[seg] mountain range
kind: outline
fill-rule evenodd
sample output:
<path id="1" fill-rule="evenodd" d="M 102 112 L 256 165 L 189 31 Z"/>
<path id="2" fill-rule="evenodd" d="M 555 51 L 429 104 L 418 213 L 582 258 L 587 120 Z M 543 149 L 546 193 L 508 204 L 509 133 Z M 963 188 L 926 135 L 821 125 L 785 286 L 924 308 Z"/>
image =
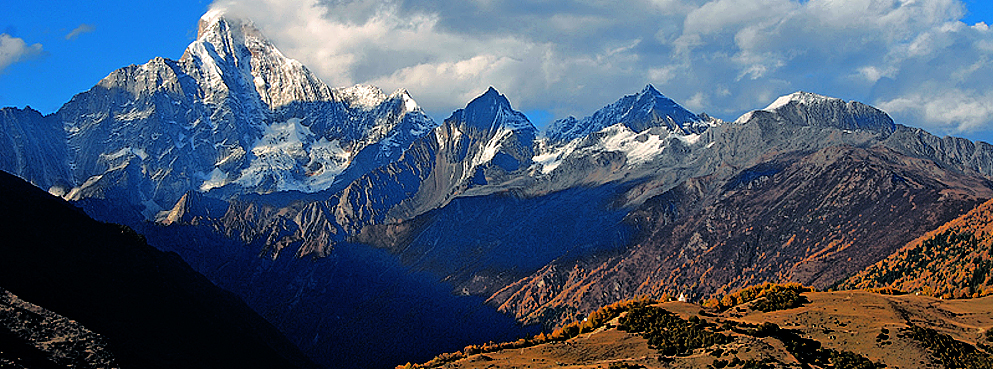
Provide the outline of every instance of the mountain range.
<path id="1" fill-rule="evenodd" d="M 468 342 L 516 338 L 584 316 L 601 306 L 640 295 L 683 295 L 698 301 L 766 281 L 796 282 L 820 288 L 832 286 L 897 252 L 907 244 L 993 198 L 993 145 L 943 136 L 895 123 L 885 112 L 864 104 L 801 91 L 783 97 L 729 122 L 688 111 L 650 85 L 584 117 L 560 119 L 541 132 L 505 96 L 492 87 L 439 123 L 427 116 L 405 89 L 387 94 L 373 86 L 328 87 L 300 63 L 283 55 L 252 23 L 211 10 L 201 18 L 197 37 L 179 60 L 156 58 L 143 65 L 120 68 L 49 116 L 30 109 L 0 108 L 0 168 L 72 203 L 97 220 L 125 224 L 143 235 L 151 246 L 177 254 L 216 285 L 233 292 L 321 366 L 390 366 L 460 349 Z"/>

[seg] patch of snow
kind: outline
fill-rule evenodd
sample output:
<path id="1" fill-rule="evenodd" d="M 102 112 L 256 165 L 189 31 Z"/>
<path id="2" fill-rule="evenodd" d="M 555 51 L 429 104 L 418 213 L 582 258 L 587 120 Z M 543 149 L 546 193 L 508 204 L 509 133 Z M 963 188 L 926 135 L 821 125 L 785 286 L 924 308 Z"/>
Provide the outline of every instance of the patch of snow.
<path id="1" fill-rule="evenodd" d="M 199 190 L 205 192 L 211 190 L 211 189 L 221 187 L 227 184 L 227 174 L 219 169 L 215 167 L 208 175 L 202 175 L 200 176 L 206 180 L 200 185 Z"/>
<path id="2" fill-rule="evenodd" d="M 215 166 L 218 167 L 224 166 L 234 161 L 239 159 L 245 155 L 246 151 L 240 146 L 235 146 L 228 155 L 223 158 L 216 163 Z"/>
<path id="3" fill-rule="evenodd" d="M 215 8 L 208 11 L 203 15 L 202 15 L 200 19 L 204 24 L 209 25 L 215 23 L 222 17 L 226 10 L 222 8 Z"/>
<path id="4" fill-rule="evenodd" d="M 505 108 L 501 108 L 497 112 L 495 119 L 499 126 L 507 129 L 513 131 L 524 129 L 535 129 L 532 123 L 523 115 L 512 110 L 509 110 Z"/>
<path id="5" fill-rule="evenodd" d="M 60 186 L 51 186 L 47 191 L 49 194 L 57 197 L 61 197 L 65 195 L 66 195 L 67 192 L 65 188 Z"/>
<path id="6" fill-rule="evenodd" d="M 329 141 L 324 138 L 322 138 L 311 146 L 310 157 L 307 168 L 318 168 L 316 171 L 307 173 L 308 178 L 305 185 L 301 186 L 306 188 L 308 192 L 318 191 L 330 187 L 333 183 L 335 178 L 339 175 L 347 168 L 351 154 L 342 148 L 338 140 Z"/>
<path id="7" fill-rule="evenodd" d="M 300 119 L 293 118 L 281 123 L 274 123 L 268 126 L 262 137 L 255 142 L 251 150 L 253 157 L 248 167 L 242 171 L 239 178 L 234 182 L 246 187 L 256 187 L 269 176 L 277 178 L 278 187 L 285 183 L 287 175 L 297 166 L 297 161 L 308 157 L 303 141 L 313 135 L 308 128 L 300 125 Z"/>
<path id="8" fill-rule="evenodd" d="M 136 156 L 142 160 L 146 160 L 148 156 L 144 149 L 138 148 L 125 147 L 115 152 L 111 153 L 100 154 L 99 158 L 104 161 L 114 161 L 123 157 L 130 154 Z"/>
<path id="9" fill-rule="evenodd" d="M 664 141 L 671 133 L 665 131 L 665 138 L 661 135 L 653 134 L 647 131 L 640 134 L 636 133 L 629 128 L 619 123 L 600 131 L 608 134 L 607 139 L 602 143 L 603 147 L 606 151 L 617 151 L 625 153 L 629 164 L 636 164 L 646 162 L 651 160 L 662 152 L 665 147 Z"/>
<path id="10" fill-rule="evenodd" d="M 832 98 L 812 93 L 799 91 L 791 94 L 779 97 L 772 104 L 761 110 L 772 112 L 792 102 L 796 102 L 800 104 L 806 105 L 819 102 L 834 100 L 841 100 L 836 98 Z"/>
<path id="11" fill-rule="evenodd" d="M 754 112 L 755 111 L 751 111 L 744 114 L 738 118 L 733 122 L 736 124 L 742 124 L 747 122 L 752 119 Z"/>
<path id="12" fill-rule="evenodd" d="M 456 127 L 452 126 L 451 136 L 448 140 L 452 142 L 457 142 L 460 138 L 462 136 L 462 132 Z M 435 130 L 435 136 L 440 148 L 444 148 L 446 146 L 446 142 L 444 138 L 440 134 L 440 130 Z"/>
<path id="13" fill-rule="evenodd" d="M 406 113 L 410 113 L 416 111 L 419 106 L 412 98 L 406 90 L 402 90 L 401 95 Z"/>
<path id="14" fill-rule="evenodd" d="M 357 84 L 351 87 L 339 89 L 338 92 L 348 101 L 350 106 L 360 108 L 364 110 L 371 110 L 385 101 L 388 97 L 376 86 Z"/>
<path id="15" fill-rule="evenodd" d="M 579 142 L 578 140 L 575 140 L 566 145 L 556 148 L 549 152 L 540 154 L 533 157 L 532 161 L 538 165 L 542 165 L 540 171 L 544 174 L 552 173 L 562 162 L 566 158 L 574 151 Z"/>
<path id="16" fill-rule="evenodd" d="M 142 161 L 147 160 L 148 156 L 148 155 L 144 149 L 140 148 L 132 148 L 131 151 L 134 155 L 138 156 Z"/>
<path id="17" fill-rule="evenodd" d="M 433 134 L 438 145 L 439 150 L 443 149 L 445 146 L 445 141 L 441 136 L 440 130 L 435 130 Z"/>
<path id="18" fill-rule="evenodd" d="M 107 154 L 99 154 L 100 159 L 106 161 L 110 161 L 115 160 L 121 157 L 130 153 L 130 147 L 125 147 L 115 152 Z"/>
<path id="19" fill-rule="evenodd" d="M 502 146 L 504 140 L 508 137 L 513 134 L 513 129 L 501 128 L 486 144 L 480 152 L 472 159 L 472 168 L 488 162 L 492 160 L 495 155 Z"/>
<path id="20" fill-rule="evenodd" d="M 419 137 L 427 133 L 436 127 L 431 120 L 426 120 L 424 121 L 418 122 L 418 124 L 411 128 L 410 132 L 409 132 L 412 137 Z"/>
<path id="21" fill-rule="evenodd" d="M 319 138 L 297 118 L 292 118 L 286 121 L 269 125 L 261 138 L 257 139 L 251 150 L 252 158 L 247 167 L 239 173 L 237 178 L 229 182 L 248 188 L 257 187 L 265 180 L 275 180 L 275 190 L 280 191 L 294 190 L 311 193 L 327 189 L 334 183 L 334 179 L 346 169 L 351 162 L 352 153 L 342 148 L 338 140 L 330 141 L 323 137 Z M 215 168 L 201 186 L 201 190 L 205 191 L 225 184 L 227 174 Z M 217 166 L 242 155 L 236 150 L 219 162 Z"/>
<path id="22" fill-rule="evenodd" d="M 103 175 L 95 175 L 90 177 L 81 185 L 70 190 L 68 194 L 63 199 L 70 200 L 80 200 L 80 193 L 83 189 L 94 185 L 102 179 Z"/>
<path id="23" fill-rule="evenodd" d="M 699 140 L 701 136 L 701 135 L 697 134 L 693 134 L 683 135 L 676 134 L 675 137 L 681 141 L 688 145 L 692 145 L 696 144 Z"/>
<path id="24" fill-rule="evenodd" d="M 114 115 L 114 119 L 118 121 L 129 121 L 145 119 L 151 116 L 154 112 L 154 107 L 149 109 L 141 110 L 132 110 L 126 113 L 116 114 Z"/>

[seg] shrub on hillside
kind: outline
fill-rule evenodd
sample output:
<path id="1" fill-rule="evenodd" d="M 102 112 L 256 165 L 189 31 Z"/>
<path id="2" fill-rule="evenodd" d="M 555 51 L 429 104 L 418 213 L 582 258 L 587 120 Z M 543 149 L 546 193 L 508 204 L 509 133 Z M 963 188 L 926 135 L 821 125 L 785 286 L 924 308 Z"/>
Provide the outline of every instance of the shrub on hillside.
<path id="1" fill-rule="evenodd" d="M 955 339 L 949 335 L 940 333 L 933 329 L 921 327 L 914 325 L 907 329 L 903 334 L 919 342 L 931 351 L 931 356 L 941 362 L 941 364 L 948 368 L 993 368 L 993 355 L 977 350 L 975 346 L 969 344 Z"/>
<path id="2" fill-rule="evenodd" d="M 821 343 L 813 339 L 803 337 L 796 330 L 784 329 L 773 323 L 767 322 L 760 325 L 754 325 L 743 323 L 733 323 L 732 329 L 736 332 L 760 338 L 771 337 L 780 341 L 786 349 L 801 363 L 807 365 L 814 365 L 839 369 L 872 369 L 885 368 L 884 364 L 875 363 L 863 356 L 849 351 L 829 349 L 822 348 Z"/>
<path id="3" fill-rule="evenodd" d="M 710 300 L 704 303 L 705 307 L 715 308 L 719 311 L 725 311 L 735 306 L 754 301 L 752 308 L 765 312 L 795 308 L 801 306 L 809 301 L 800 294 L 807 292 L 814 292 L 813 288 L 803 286 L 795 283 L 779 284 L 766 282 L 760 285 L 752 286 L 725 296 L 719 300 Z"/>
<path id="4" fill-rule="evenodd" d="M 714 332 L 708 328 L 712 325 L 694 315 L 689 319 L 684 319 L 662 308 L 654 306 L 647 306 L 631 309 L 626 316 L 621 319 L 622 328 L 632 333 L 639 333 L 648 340 L 649 346 L 658 350 L 664 355 L 685 355 L 691 353 L 694 349 L 732 342 L 732 338 L 726 335 Z"/>

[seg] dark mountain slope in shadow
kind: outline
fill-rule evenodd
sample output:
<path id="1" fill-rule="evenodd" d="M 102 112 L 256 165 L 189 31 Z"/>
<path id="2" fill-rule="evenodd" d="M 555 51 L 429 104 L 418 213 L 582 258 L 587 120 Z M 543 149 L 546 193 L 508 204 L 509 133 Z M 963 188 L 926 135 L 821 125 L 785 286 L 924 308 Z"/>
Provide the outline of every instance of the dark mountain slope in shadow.
<path id="1" fill-rule="evenodd" d="M 234 295 L 213 285 L 204 277 L 194 271 L 175 254 L 161 252 L 147 245 L 142 237 L 127 227 L 94 221 L 76 208 L 7 173 L 0 172 L 0 230 L 4 237 L 0 251 L 0 285 L 21 298 L 77 321 L 106 338 L 119 364 L 127 368 L 223 368 L 232 367 L 273 368 L 314 367 L 312 363 L 271 325 L 252 311 Z"/>

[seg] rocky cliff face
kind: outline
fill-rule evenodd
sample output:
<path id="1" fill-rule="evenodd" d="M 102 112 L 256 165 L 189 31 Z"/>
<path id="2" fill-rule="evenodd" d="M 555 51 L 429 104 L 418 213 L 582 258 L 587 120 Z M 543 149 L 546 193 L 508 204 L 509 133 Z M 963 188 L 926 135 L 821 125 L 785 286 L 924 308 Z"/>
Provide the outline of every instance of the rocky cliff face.
<path id="1" fill-rule="evenodd" d="M 297 255 L 327 256 L 334 245 L 360 233 L 365 226 L 408 220 L 433 209 L 442 207 L 471 188 L 502 184 L 520 178 L 531 165 L 536 130 L 522 113 L 513 110 L 507 98 L 492 88 L 454 113 L 443 124 L 417 139 L 394 161 L 363 174 L 326 200 L 300 203 L 285 207 L 236 200 L 221 222 L 212 223 L 225 234 L 238 235 L 248 243 L 264 237 L 269 256 L 288 246 L 293 245 Z"/>
<path id="2" fill-rule="evenodd" d="M 59 121 L 51 116 L 44 116 L 31 108 L 19 109 L 13 107 L 0 109 L 0 168 L 18 176 L 41 188 L 61 196 L 75 185 L 69 169 L 69 157 L 65 143 L 66 135 Z"/>

